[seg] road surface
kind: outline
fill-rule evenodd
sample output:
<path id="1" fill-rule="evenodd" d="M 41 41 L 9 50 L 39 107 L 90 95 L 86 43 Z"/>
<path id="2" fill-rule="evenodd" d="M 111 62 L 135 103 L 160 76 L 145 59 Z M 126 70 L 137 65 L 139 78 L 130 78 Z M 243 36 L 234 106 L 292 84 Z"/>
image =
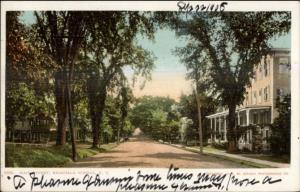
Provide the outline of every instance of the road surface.
<path id="1" fill-rule="evenodd" d="M 129 141 L 122 143 L 115 148 L 111 151 L 103 153 L 100 153 L 94 156 L 86 158 L 77 162 L 73 162 L 68 165 L 68 167 L 96 167 L 101 168 L 113 167 L 118 168 L 123 167 L 139 167 L 144 168 L 148 167 L 165 168 L 169 168 L 172 163 L 175 167 L 186 168 L 241 168 L 246 166 L 241 164 L 226 160 L 221 159 L 211 156 L 206 155 L 202 155 L 184 150 L 179 148 L 164 144 L 148 139 L 140 137 L 135 138 L 131 138 Z"/>

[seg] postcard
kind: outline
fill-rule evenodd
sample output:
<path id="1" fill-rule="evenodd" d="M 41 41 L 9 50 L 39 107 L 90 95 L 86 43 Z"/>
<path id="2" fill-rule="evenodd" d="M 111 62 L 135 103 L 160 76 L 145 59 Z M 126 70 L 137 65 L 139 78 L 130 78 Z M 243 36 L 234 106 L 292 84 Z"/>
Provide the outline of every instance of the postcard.
<path id="1" fill-rule="evenodd" d="M 299 2 L 253 1 L 245 2 L 225 1 L 58 1 L 4 1 L 1 6 L 1 191 L 161 191 L 171 192 L 190 191 L 300 191 L 300 132 L 299 128 L 300 50 Z"/>

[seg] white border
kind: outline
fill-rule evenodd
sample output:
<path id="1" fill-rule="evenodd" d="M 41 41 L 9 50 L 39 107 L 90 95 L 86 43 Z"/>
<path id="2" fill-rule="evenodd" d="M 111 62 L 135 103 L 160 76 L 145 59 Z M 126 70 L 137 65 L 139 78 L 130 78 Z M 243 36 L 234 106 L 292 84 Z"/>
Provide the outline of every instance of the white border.
<path id="1" fill-rule="evenodd" d="M 295 1 L 291 2 L 276 1 L 276 2 L 253 1 L 233 2 L 227 1 L 226 11 L 292 11 L 292 21 L 291 36 L 292 40 L 291 51 L 291 63 L 292 67 L 291 74 L 292 106 L 292 118 L 291 122 L 292 126 L 291 145 L 291 164 L 290 168 L 280 169 L 208 169 L 204 171 L 213 172 L 225 172 L 232 171 L 241 173 L 246 172 L 256 173 L 263 172 L 287 172 L 288 175 L 283 176 L 284 181 L 278 185 L 262 188 L 252 187 L 250 191 L 261 190 L 281 191 L 285 190 L 294 191 L 300 190 L 300 179 L 299 175 L 300 171 L 300 138 L 300 127 L 299 129 L 300 122 L 299 118 L 300 112 L 300 61 L 299 56 L 300 50 L 299 46 L 300 40 L 300 28 L 299 24 L 300 12 L 300 3 Z M 31 1 L 25 2 L 11 1 L 1 3 L 1 96 L 1 182 L 1 189 L 3 189 L 6 178 L 3 172 L 28 172 L 31 170 L 47 172 L 50 175 L 52 171 L 69 172 L 79 173 L 83 168 L 62 169 L 52 168 L 54 169 L 44 168 L 35 169 L 29 168 L 4 168 L 5 152 L 4 154 L 5 122 L 4 116 L 5 106 L 5 33 L 6 20 L 5 15 L 6 11 L 43 10 L 124 10 L 161 11 L 177 11 L 177 1 L 149 1 L 145 2 L 135 1 L 126 2 L 122 1 L 115 1 L 111 2 L 107 1 L 98 2 L 94 1 L 69 2 L 55 2 L 51 1 L 45 2 Z M 99 171 L 105 174 L 112 174 L 117 173 L 120 175 L 128 174 L 128 168 L 112 169 L 89 169 L 84 169 L 92 172 Z M 195 1 L 190 4 L 210 3 L 214 2 Z M 74 187 L 67 190 L 83 190 L 78 188 Z M 143 171 L 154 171 L 148 168 Z M 167 169 L 156 169 L 159 171 L 164 171 Z M 131 169 L 132 172 L 138 169 Z M 234 190 L 241 190 L 240 187 Z M 215 1 L 215 3 L 220 3 L 220 1 Z M 60 177 L 65 177 L 61 173 Z"/>

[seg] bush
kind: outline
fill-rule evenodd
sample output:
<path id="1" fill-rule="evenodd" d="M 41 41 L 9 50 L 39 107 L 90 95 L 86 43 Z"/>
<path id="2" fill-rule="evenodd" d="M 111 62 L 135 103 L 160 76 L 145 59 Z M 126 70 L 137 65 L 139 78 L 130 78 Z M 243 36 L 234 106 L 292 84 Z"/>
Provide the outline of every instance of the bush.
<path id="1" fill-rule="evenodd" d="M 291 105 L 290 101 L 291 101 L 290 95 L 286 95 L 281 101 L 280 98 L 277 98 L 276 107 L 278 109 L 279 115 L 278 117 L 274 119 L 274 123 L 272 125 L 272 134 L 270 139 L 271 145 L 271 151 L 276 154 L 290 154 L 290 148 L 291 120 Z"/>
<path id="2" fill-rule="evenodd" d="M 217 149 L 219 149 L 226 150 L 228 147 L 228 142 L 218 143 L 216 142 L 212 144 L 213 147 Z"/>

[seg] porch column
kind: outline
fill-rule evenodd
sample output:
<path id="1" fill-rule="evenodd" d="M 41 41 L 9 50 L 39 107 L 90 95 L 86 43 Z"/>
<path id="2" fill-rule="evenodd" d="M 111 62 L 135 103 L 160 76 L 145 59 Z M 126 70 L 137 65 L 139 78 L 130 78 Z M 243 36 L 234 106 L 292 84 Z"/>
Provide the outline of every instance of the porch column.
<path id="1" fill-rule="evenodd" d="M 246 109 L 246 125 L 247 127 L 250 123 L 250 109 Z"/>
<path id="2" fill-rule="evenodd" d="M 222 125 L 221 116 L 219 116 L 219 132 L 220 134 L 222 130 L 220 129 L 222 129 Z"/>
<path id="3" fill-rule="evenodd" d="M 224 140 L 227 141 L 227 127 L 226 114 L 224 117 Z"/>
<path id="4" fill-rule="evenodd" d="M 214 118 L 214 133 L 215 131 L 214 137 L 214 141 L 216 141 L 216 129 L 217 125 L 216 118 Z"/>
<path id="5" fill-rule="evenodd" d="M 212 118 L 210 118 L 210 125 L 211 135 L 210 133 L 211 137 L 211 144 L 213 141 L 213 125 Z"/>
<path id="6" fill-rule="evenodd" d="M 237 114 L 238 120 L 237 125 L 240 125 L 240 116 L 238 111 Z"/>

